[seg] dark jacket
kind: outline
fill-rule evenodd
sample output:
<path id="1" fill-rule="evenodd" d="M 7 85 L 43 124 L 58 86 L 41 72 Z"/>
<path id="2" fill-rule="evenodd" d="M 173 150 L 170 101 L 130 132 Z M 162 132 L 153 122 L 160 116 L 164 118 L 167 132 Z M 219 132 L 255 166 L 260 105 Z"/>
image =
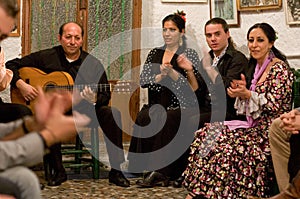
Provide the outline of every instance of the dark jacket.
<path id="1" fill-rule="evenodd" d="M 24 58 L 18 58 L 11 60 L 6 63 L 6 67 L 12 70 L 14 75 L 11 84 L 14 88 L 16 83 L 20 78 L 18 70 L 23 67 L 34 67 L 39 69 L 43 71 L 48 74 L 49 73 L 57 71 L 63 71 L 69 73 L 72 77 L 77 87 L 81 87 L 88 84 L 104 85 L 108 83 L 107 77 L 104 68 L 102 64 L 98 59 L 86 52 L 82 50 L 79 58 L 73 62 L 69 62 L 66 58 L 63 48 L 59 45 L 52 48 L 47 49 L 35 52 L 23 57 Z M 110 91 L 104 91 L 102 92 L 98 92 L 97 102 L 97 106 L 108 105 L 110 98 Z"/>
<path id="2" fill-rule="evenodd" d="M 239 119 L 244 119 L 240 117 L 242 116 L 237 116 L 234 107 L 235 99 L 228 96 L 226 89 L 230 86 L 230 82 L 234 79 L 240 79 L 241 73 L 246 74 L 248 64 L 248 60 L 244 54 L 237 50 L 231 45 L 229 45 L 224 56 L 220 60 L 217 66 L 219 73 L 216 80 L 215 84 L 213 84 L 205 71 L 204 72 L 201 64 L 201 74 L 203 77 L 204 81 L 200 87 L 205 88 L 205 92 L 201 109 L 205 111 L 215 111 L 210 108 L 220 110 L 226 110 L 226 120 Z M 215 58 L 212 49 L 209 53 L 212 59 Z M 223 98 L 226 94 L 226 99 Z"/>

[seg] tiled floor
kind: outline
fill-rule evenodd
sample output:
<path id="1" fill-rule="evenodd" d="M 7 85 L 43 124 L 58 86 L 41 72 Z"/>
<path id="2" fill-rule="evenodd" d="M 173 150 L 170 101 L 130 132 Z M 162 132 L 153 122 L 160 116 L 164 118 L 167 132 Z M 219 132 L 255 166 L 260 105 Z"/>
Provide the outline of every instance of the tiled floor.
<path id="1" fill-rule="evenodd" d="M 68 177 L 69 179 L 61 185 L 56 187 L 51 187 L 47 186 L 44 180 L 44 176 L 42 171 L 36 171 L 37 175 L 39 176 L 42 183 L 46 185 L 42 192 L 42 198 L 47 199 L 112 199 L 172 199 L 184 199 L 187 193 L 184 188 L 174 188 L 170 185 L 169 187 L 141 188 L 134 184 L 138 178 L 127 178 L 130 180 L 131 186 L 127 188 L 119 187 L 108 183 L 107 175 L 107 171 L 102 170 L 101 179 L 97 179 L 97 180 L 89 178 L 89 174 L 87 173 L 76 179 L 73 174 L 69 173 Z M 84 179 L 78 179 L 83 177 L 87 177 Z"/>
<path id="2" fill-rule="evenodd" d="M 83 172 L 85 173 L 79 175 L 72 174 L 72 171 L 68 170 L 68 180 L 61 185 L 56 187 L 51 187 L 47 186 L 44 178 L 44 174 L 41 167 L 35 167 L 36 172 L 39 177 L 41 182 L 46 185 L 42 192 L 42 198 L 49 199 L 65 199 L 63 198 L 72 199 L 138 199 L 184 199 L 187 193 L 184 188 L 174 188 L 170 185 L 169 187 L 141 188 L 134 184 L 138 178 L 135 178 L 131 175 L 126 175 L 130 181 L 131 186 L 127 188 L 119 187 L 109 183 L 107 178 L 109 169 L 109 165 L 105 166 L 101 165 L 100 179 L 95 180 L 91 178 L 91 173 L 88 171 Z M 108 158 L 105 151 L 105 146 L 102 142 L 100 149 L 100 161 L 107 165 L 108 163 Z M 124 149 L 128 148 L 128 145 L 125 144 Z M 125 166 L 122 167 L 126 167 L 126 163 Z"/>
<path id="3" fill-rule="evenodd" d="M 134 185 L 128 188 L 124 188 L 113 185 L 109 185 L 107 179 L 101 179 L 99 180 L 69 180 L 58 187 L 50 187 L 46 186 L 42 193 L 42 198 L 49 198 L 56 199 L 60 198 L 77 199 L 86 199 L 90 198 L 109 199 L 149 199 L 153 198 L 158 199 L 167 199 L 171 198 L 178 199 L 183 199 L 186 194 L 185 190 L 181 188 L 180 189 L 176 189 L 172 187 L 161 187 L 142 189 Z M 131 179 L 131 184 L 134 184 L 135 179 Z"/>

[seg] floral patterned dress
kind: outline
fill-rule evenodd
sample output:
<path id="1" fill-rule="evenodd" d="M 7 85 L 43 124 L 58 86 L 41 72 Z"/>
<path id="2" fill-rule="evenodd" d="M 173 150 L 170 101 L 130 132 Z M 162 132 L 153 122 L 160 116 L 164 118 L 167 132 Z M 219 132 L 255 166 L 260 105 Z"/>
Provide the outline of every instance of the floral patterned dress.
<path id="1" fill-rule="evenodd" d="M 205 198 L 245 198 L 250 195 L 254 195 L 264 197 L 268 196 L 269 187 L 271 178 L 270 171 L 272 167 L 270 150 L 268 136 L 268 129 L 273 119 L 278 117 L 283 113 L 291 109 L 291 102 L 293 78 L 293 74 L 287 65 L 281 61 L 273 64 L 264 82 L 259 83 L 256 87 L 255 91 L 259 94 L 263 93 L 268 102 L 260 108 L 263 110 L 256 126 L 248 129 L 239 128 L 232 130 L 222 123 L 211 123 L 195 132 L 195 137 L 194 141 L 191 145 L 191 153 L 189 159 L 189 163 L 183 174 L 185 178 L 184 182 L 184 186 L 190 191 Z"/>

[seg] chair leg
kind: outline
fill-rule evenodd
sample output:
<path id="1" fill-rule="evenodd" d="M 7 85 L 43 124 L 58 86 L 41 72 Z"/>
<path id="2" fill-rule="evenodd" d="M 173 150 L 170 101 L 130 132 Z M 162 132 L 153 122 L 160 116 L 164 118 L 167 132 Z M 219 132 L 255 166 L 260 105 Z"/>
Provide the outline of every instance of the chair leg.
<path id="1" fill-rule="evenodd" d="M 94 179 L 99 179 L 100 177 L 100 163 L 98 159 L 99 157 L 99 139 L 98 128 L 96 127 L 91 127 L 89 133 L 90 132 L 91 136 L 90 137 L 91 141 L 90 145 L 86 146 L 91 156 L 93 156 L 90 158 L 92 159 L 83 157 L 84 156 L 82 155 L 87 153 L 86 148 L 84 151 L 84 144 L 82 139 L 83 137 L 83 133 L 87 133 L 85 132 L 79 132 L 76 138 L 75 148 L 76 152 L 72 152 L 73 147 L 70 151 L 65 151 L 65 154 L 73 154 L 74 156 L 74 160 L 71 165 L 70 167 L 74 169 L 75 174 L 80 174 L 81 170 L 81 167 L 85 167 L 90 166 L 92 167 L 92 174 Z M 46 172 L 51 174 L 51 170 L 49 171 L 45 169 L 45 173 Z M 85 164 L 85 162 L 87 162 L 90 164 Z"/>
<path id="2" fill-rule="evenodd" d="M 83 145 L 82 142 L 81 137 L 82 139 L 82 132 L 80 132 L 76 137 L 76 142 L 75 149 L 78 150 L 82 150 L 83 147 L 81 146 Z M 81 164 L 81 160 L 82 154 L 76 153 L 75 156 L 75 164 Z M 77 168 L 76 167 L 74 172 L 77 174 L 81 173 L 80 172 L 80 167 Z"/>
<path id="3" fill-rule="evenodd" d="M 99 136 L 98 129 L 97 127 L 93 127 L 91 131 L 91 138 L 92 156 L 92 165 L 93 177 L 94 179 L 98 179 L 100 178 L 100 174 L 99 157 Z"/>

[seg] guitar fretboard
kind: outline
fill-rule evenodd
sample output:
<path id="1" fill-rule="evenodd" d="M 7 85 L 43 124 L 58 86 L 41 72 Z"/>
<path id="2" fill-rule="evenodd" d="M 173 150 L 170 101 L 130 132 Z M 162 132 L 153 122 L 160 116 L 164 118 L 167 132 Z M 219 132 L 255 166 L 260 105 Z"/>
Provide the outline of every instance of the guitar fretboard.
<path id="1" fill-rule="evenodd" d="M 113 92 L 111 91 L 120 92 L 128 92 L 132 91 L 132 89 L 130 83 L 126 82 L 122 83 L 114 84 L 87 84 L 69 85 L 47 85 L 45 86 L 45 90 L 56 89 L 60 89 L 70 91 L 72 91 L 74 88 L 81 91 L 82 90 L 86 87 L 92 88 L 91 89 L 92 91 L 97 92 L 97 91 L 104 92 Z"/>

